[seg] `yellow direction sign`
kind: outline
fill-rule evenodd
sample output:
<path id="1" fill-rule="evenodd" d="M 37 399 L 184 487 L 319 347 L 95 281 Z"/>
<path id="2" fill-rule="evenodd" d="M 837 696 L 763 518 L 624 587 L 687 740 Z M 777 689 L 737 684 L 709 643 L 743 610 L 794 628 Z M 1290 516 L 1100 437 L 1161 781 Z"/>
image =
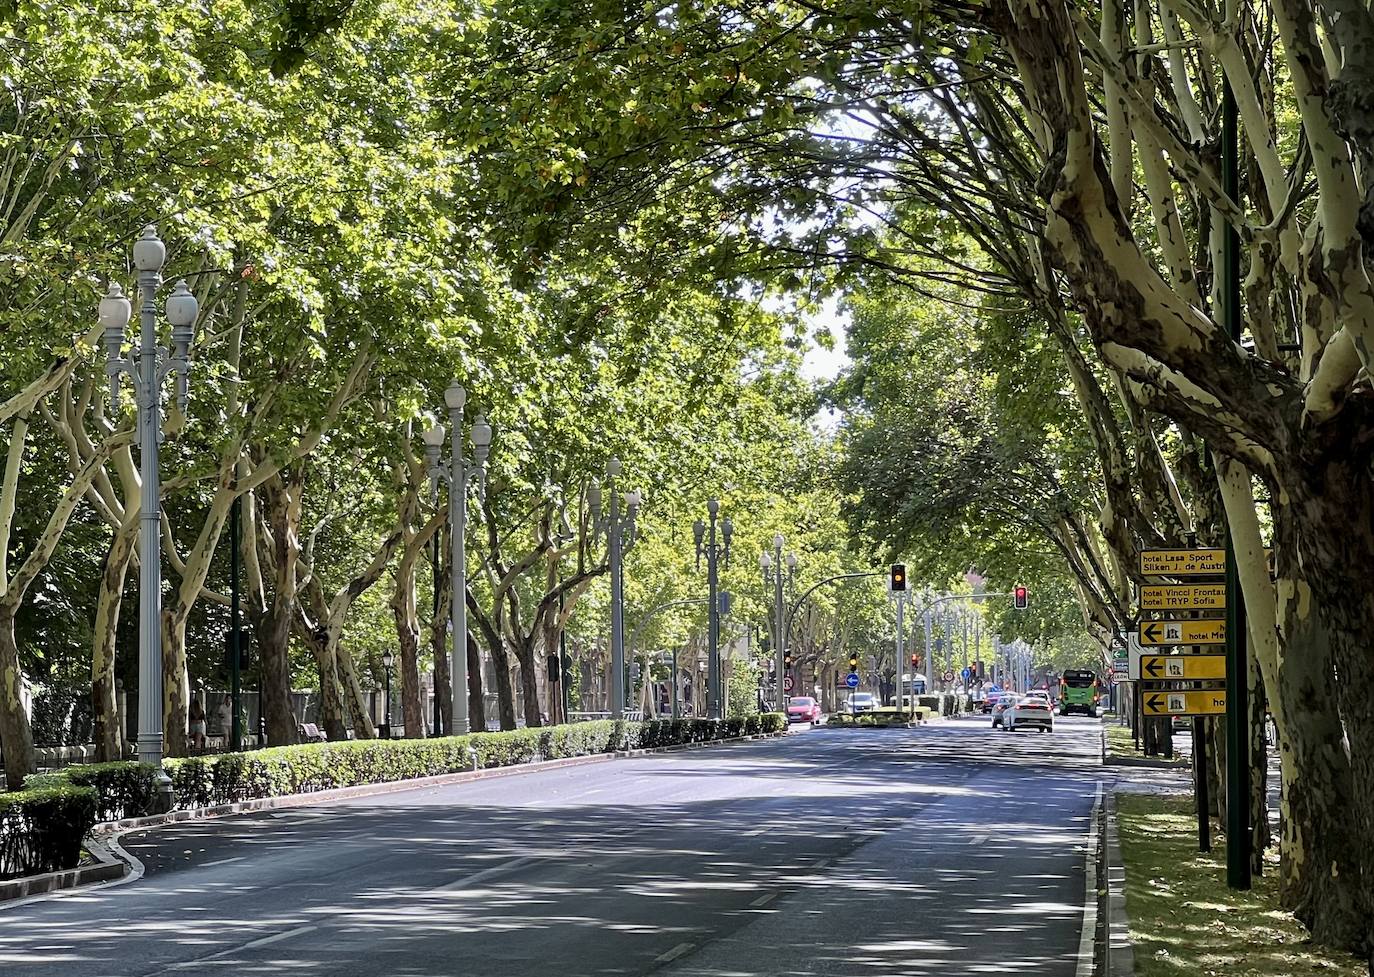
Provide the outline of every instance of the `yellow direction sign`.
<path id="1" fill-rule="evenodd" d="M 1141 657 L 1141 675 L 1144 680 L 1213 680 L 1226 678 L 1226 656 L 1218 655 L 1191 655 L 1171 656 L 1147 655 Z"/>
<path id="2" fill-rule="evenodd" d="M 1143 710 L 1146 716 L 1177 715 L 1217 715 L 1226 713 L 1226 690 L 1205 690 L 1203 691 L 1149 691 L 1144 693 Z"/>
<path id="3" fill-rule="evenodd" d="M 1224 575 L 1226 568 L 1225 549 L 1156 549 L 1140 551 L 1140 572 L 1144 575 L 1167 576 L 1209 576 Z"/>
<path id="4" fill-rule="evenodd" d="M 1139 588 L 1139 605 L 1142 610 L 1170 610 L 1223 609 L 1226 605 L 1226 588 L 1224 584 L 1188 584 L 1184 585 L 1144 585 Z"/>
<path id="5" fill-rule="evenodd" d="M 1221 619 L 1166 621 L 1148 621 L 1139 623 L 1139 641 L 1142 646 L 1193 645 L 1217 645 L 1226 643 L 1225 621 Z"/>

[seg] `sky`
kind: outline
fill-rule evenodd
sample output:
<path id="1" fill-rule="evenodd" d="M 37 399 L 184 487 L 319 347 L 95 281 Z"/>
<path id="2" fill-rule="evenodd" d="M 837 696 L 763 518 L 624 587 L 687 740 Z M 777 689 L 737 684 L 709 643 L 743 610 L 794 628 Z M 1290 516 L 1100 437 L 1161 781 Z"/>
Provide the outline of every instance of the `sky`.
<path id="1" fill-rule="evenodd" d="M 845 349 L 846 328 L 849 316 L 838 309 L 838 298 L 831 296 L 825 300 L 821 309 L 807 319 L 813 329 L 827 328 L 834 338 L 834 347 L 829 350 L 814 344 L 804 353 L 801 372 L 809 380 L 832 380 L 851 363 Z M 832 432 L 838 427 L 841 417 L 838 411 L 823 409 L 811 420 L 818 428 Z"/>

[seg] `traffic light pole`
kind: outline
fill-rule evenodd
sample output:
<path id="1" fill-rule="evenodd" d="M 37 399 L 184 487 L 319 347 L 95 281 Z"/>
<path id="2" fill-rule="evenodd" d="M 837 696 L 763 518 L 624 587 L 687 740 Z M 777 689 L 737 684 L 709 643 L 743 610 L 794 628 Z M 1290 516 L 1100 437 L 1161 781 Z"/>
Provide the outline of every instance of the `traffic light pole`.
<path id="1" fill-rule="evenodd" d="M 894 690 L 894 704 L 900 714 L 902 710 L 902 687 L 901 674 L 904 657 L 904 611 L 907 595 L 905 591 L 895 592 L 896 600 L 896 635 L 895 648 L 896 654 L 893 686 Z M 913 710 L 916 704 L 912 701 Z"/>

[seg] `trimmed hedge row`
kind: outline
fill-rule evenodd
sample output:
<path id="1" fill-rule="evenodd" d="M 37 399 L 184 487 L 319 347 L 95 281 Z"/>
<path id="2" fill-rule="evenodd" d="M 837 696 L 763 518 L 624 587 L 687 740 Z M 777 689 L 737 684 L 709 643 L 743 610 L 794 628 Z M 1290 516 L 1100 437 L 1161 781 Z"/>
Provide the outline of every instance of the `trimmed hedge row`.
<path id="1" fill-rule="evenodd" d="M 82 839 L 96 822 L 98 798 L 94 788 L 67 784 L 37 786 L 12 793 L 0 793 L 0 880 L 76 867 L 80 860 Z"/>
<path id="2" fill-rule="evenodd" d="M 493 768 L 624 750 L 716 741 L 785 730 L 786 718 L 778 713 L 723 720 L 683 719 L 674 721 L 616 722 L 605 720 L 549 727 L 421 740 L 360 740 L 279 747 L 250 752 L 164 760 L 163 766 L 173 783 L 174 809 L 188 809 L 277 796 L 426 777 L 481 768 Z M 25 787 L 90 789 L 98 821 L 110 821 L 150 814 L 155 798 L 153 766 L 132 761 L 75 766 L 56 773 L 27 778 Z"/>

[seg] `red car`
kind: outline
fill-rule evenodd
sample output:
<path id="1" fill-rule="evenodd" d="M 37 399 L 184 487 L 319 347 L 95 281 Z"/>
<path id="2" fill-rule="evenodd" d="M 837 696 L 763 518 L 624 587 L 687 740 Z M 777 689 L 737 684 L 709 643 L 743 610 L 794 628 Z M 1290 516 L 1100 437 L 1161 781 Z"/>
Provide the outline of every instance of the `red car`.
<path id="1" fill-rule="evenodd" d="M 819 703 L 813 697 L 791 697 L 788 701 L 786 711 L 789 724 L 796 722 L 807 722 L 817 726 L 821 721 L 821 709 Z"/>

